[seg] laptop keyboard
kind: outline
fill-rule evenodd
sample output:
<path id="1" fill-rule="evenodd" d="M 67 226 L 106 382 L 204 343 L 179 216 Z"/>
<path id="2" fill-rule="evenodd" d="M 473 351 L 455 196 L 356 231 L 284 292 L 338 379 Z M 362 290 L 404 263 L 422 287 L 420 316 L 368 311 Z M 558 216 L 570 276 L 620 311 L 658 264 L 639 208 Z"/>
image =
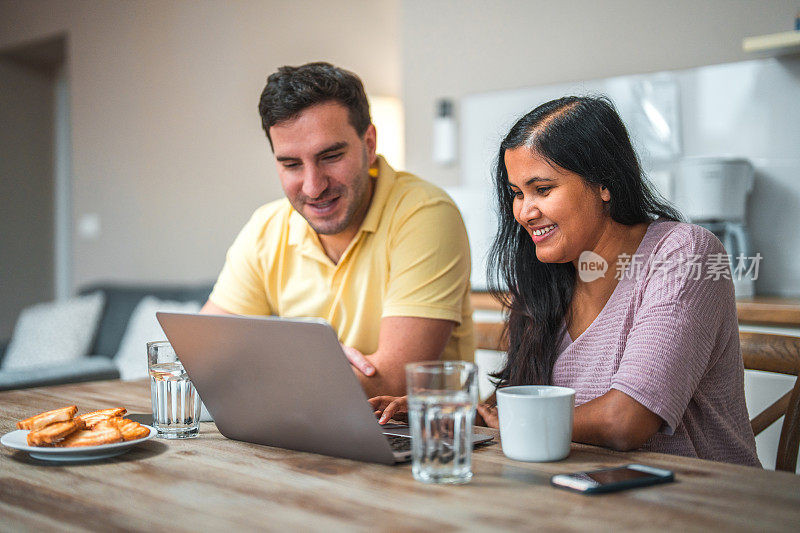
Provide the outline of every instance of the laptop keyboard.
<path id="1" fill-rule="evenodd" d="M 411 449 L 411 437 L 405 436 L 383 434 L 388 441 L 393 451 L 398 452 L 409 452 Z M 479 443 L 473 443 L 473 448 L 483 447 L 494 444 L 493 439 Z"/>
<path id="2" fill-rule="evenodd" d="M 393 451 L 398 452 L 407 452 L 411 450 L 411 438 L 409 437 L 394 435 L 384 435 L 388 440 Z"/>

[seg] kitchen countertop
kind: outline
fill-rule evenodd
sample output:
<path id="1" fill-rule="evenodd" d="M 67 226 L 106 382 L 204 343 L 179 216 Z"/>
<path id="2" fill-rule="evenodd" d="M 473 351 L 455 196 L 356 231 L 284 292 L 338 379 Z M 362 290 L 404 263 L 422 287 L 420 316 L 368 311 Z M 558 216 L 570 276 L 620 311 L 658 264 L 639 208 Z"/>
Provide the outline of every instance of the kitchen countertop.
<path id="1" fill-rule="evenodd" d="M 776 325 L 796 327 L 800 327 L 800 299 L 796 299 L 777 297 L 758 296 L 753 298 L 737 299 L 737 310 L 740 323 L 767 325 Z"/>
<path id="2" fill-rule="evenodd" d="M 793 327 L 800 327 L 800 299 L 769 296 L 755 296 L 757 297 L 737 299 L 738 322 L 748 324 Z M 487 292 L 471 292 L 473 308 L 479 310 L 502 311 L 501 305 Z"/>

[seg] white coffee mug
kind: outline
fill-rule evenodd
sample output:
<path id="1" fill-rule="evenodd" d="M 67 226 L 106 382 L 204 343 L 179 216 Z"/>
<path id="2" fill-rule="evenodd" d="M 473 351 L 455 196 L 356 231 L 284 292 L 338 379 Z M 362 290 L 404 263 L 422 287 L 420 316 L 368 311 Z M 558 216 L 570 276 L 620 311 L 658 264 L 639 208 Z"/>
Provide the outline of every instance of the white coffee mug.
<path id="1" fill-rule="evenodd" d="M 572 431 L 575 390 L 565 387 L 536 385 L 504 387 L 497 391 L 499 425 L 502 448 L 505 455 L 514 460 L 534 462 L 557 461 L 569 456 Z"/>

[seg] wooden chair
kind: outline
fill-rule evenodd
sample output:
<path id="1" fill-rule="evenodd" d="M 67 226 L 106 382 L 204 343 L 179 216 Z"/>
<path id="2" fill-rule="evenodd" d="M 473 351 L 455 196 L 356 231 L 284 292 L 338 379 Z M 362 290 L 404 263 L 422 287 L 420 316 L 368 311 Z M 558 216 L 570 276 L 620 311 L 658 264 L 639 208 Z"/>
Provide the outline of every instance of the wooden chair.
<path id="1" fill-rule="evenodd" d="M 745 368 L 797 376 L 800 371 L 800 338 L 782 335 L 747 332 L 740 332 L 740 341 Z M 780 437 L 775 469 L 795 473 L 800 441 L 800 379 L 796 379 L 793 389 L 784 395 L 750 421 L 754 434 L 758 435 L 782 416 L 784 416 Z M 474 326 L 476 345 L 476 349 L 506 351 L 508 345 L 504 323 L 496 322 L 476 322 Z"/>
<path id="2" fill-rule="evenodd" d="M 507 339 L 505 329 L 505 323 L 501 322 L 474 322 L 475 345 L 476 349 L 503 351 L 507 351 Z"/>
<path id="3" fill-rule="evenodd" d="M 765 371 L 797 376 L 800 369 L 800 338 L 774 334 L 747 332 L 740 332 L 740 342 L 745 369 Z M 784 420 L 781 430 L 775 469 L 795 473 L 800 441 L 800 379 L 796 379 L 793 389 L 788 392 L 751 420 L 753 431 L 756 436 L 784 415 Z"/>

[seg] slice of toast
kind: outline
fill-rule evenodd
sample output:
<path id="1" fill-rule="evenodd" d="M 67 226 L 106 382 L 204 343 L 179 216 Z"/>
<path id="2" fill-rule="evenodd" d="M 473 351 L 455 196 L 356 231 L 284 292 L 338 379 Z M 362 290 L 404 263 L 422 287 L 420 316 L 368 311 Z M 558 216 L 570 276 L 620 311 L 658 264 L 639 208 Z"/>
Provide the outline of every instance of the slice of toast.
<path id="1" fill-rule="evenodd" d="M 107 420 L 103 420 L 94 425 L 91 429 L 86 429 L 75 432 L 69 435 L 61 442 L 57 445 L 64 447 L 94 446 L 119 442 L 123 441 L 122 434 L 115 424 Z"/>
<path id="2" fill-rule="evenodd" d="M 55 422 L 61 422 L 71 420 L 77 412 L 77 406 L 73 405 L 41 413 L 20 421 L 17 424 L 18 429 L 29 430 L 37 430 Z"/>
<path id="3" fill-rule="evenodd" d="M 150 432 L 148 428 L 132 420 L 119 417 L 109 418 L 109 422 L 113 423 L 120 431 L 125 441 L 129 441 L 139 439 L 148 436 Z"/>
<path id="4" fill-rule="evenodd" d="M 71 420 L 55 422 L 46 426 L 29 432 L 27 436 L 27 441 L 30 446 L 49 446 L 54 444 L 71 434 L 85 427 L 83 421 L 78 419 L 71 419 Z"/>
<path id="5" fill-rule="evenodd" d="M 128 412 L 124 407 L 114 407 L 116 408 L 111 408 L 94 411 L 80 415 L 78 418 L 82 419 L 85 423 L 87 428 L 91 428 L 99 422 L 114 417 L 122 416 Z"/>

